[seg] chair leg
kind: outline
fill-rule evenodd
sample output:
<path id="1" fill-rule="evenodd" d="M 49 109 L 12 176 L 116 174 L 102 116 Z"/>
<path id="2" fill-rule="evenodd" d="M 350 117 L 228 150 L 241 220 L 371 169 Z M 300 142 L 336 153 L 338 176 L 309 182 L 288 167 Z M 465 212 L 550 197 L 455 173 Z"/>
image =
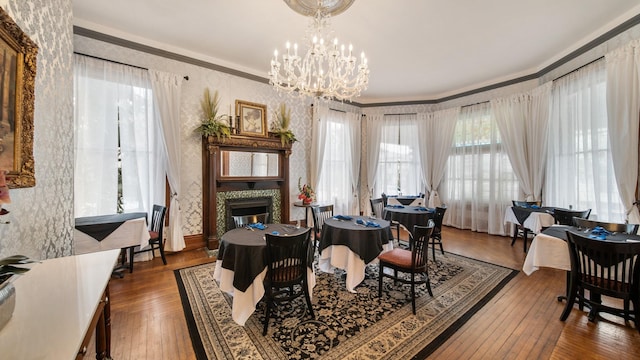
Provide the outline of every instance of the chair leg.
<path id="1" fill-rule="evenodd" d="M 567 293 L 567 299 L 564 310 L 563 311 L 560 318 L 561 321 L 565 321 L 573 308 L 577 294 L 577 290 L 575 285 L 572 280 L 569 286 L 569 290 Z"/>
<path id="2" fill-rule="evenodd" d="M 165 256 L 164 247 L 164 243 L 163 239 L 159 239 L 159 240 L 158 244 L 162 260 L 164 265 L 167 265 L 167 261 Z"/>
<path id="3" fill-rule="evenodd" d="M 129 272 L 132 273 L 133 271 L 134 256 L 135 254 L 134 247 L 130 247 L 128 248 L 129 254 Z"/>
<path id="4" fill-rule="evenodd" d="M 308 285 L 305 280 L 302 285 L 304 294 L 307 304 L 310 314 L 313 319 L 315 319 L 315 315 L 313 309 L 310 296 L 308 289 Z"/>
<path id="5" fill-rule="evenodd" d="M 514 232 L 513 232 L 511 245 L 512 247 L 515 243 L 517 238 L 518 231 L 518 227 L 516 224 L 514 227 Z"/>
<path id="6" fill-rule="evenodd" d="M 378 297 L 380 298 L 382 294 L 382 287 L 383 279 L 382 281 L 383 275 L 383 266 L 381 263 L 379 266 L 378 286 Z"/>
<path id="7" fill-rule="evenodd" d="M 426 276 L 426 284 L 428 292 L 431 297 L 433 297 L 433 294 L 430 283 L 430 280 L 427 273 L 425 273 L 424 276 Z"/>
<path id="8" fill-rule="evenodd" d="M 411 295 L 412 307 L 413 315 L 416 315 L 415 293 L 415 274 L 412 270 L 411 275 Z"/>
<path id="9" fill-rule="evenodd" d="M 266 303 L 265 318 L 264 322 L 263 333 L 262 335 L 264 336 L 268 333 L 267 332 L 269 321 L 271 310 L 271 301 L 267 299 Z"/>
<path id="10" fill-rule="evenodd" d="M 525 228 L 523 230 L 523 241 L 524 251 L 526 254 L 527 250 L 527 244 L 528 234 L 528 230 L 529 229 Z"/>
<path id="11" fill-rule="evenodd" d="M 435 253 L 435 244 L 436 246 L 435 238 L 432 238 L 430 239 L 431 241 L 432 255 L 434 263 L 436 262 Z"/>

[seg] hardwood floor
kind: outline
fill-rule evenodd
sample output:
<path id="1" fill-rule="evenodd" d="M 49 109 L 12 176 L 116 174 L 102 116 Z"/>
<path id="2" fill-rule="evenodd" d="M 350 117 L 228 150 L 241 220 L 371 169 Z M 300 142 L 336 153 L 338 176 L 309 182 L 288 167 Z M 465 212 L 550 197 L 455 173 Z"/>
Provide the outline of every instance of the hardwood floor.
<path id="1" fill-rule="evenodd" d="M 595 323 L 589 323 L 586 314 L 579 311 L 576 307 L 565 322 L 558 320 L 565 304 L 557 301 L 556 296 L 563 293 L 565 288 L 565 272 L 553 269 L 541 269 L 528 276 L 521 272 L 444 344 L 431 355 L 432 359 L 640 359 L 640 335 L 634 327 L 613 316 L 604 315 L 606 320 L 600 319 Z M 168 265 L 164 266 L 159 258 L 143 263 L 135 263 L 134 272 L 121 279 L 113 278 L 111 284 L 112 356 L 117 360 L 140 359 L 195 359 L 177 289 L 173 270 L 212 261 L 204 249 L 168 255 Z M 509 238 L 448 228 L 443 229 L 443 243 L 446 251 L 520 270 L 525 257 L 520 239 L 512 248 Z M 95 354 L 87 354 L 87 359 L 95 358 Z"/>

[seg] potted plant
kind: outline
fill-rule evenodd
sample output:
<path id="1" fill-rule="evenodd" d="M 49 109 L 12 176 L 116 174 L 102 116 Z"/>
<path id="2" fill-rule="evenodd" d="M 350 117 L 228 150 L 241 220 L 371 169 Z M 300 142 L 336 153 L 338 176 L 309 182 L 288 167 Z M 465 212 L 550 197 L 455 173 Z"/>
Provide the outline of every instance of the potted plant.
<path id="1" fill-rule="evenodd" d="M 196 131 L 205 136 L 216 136 L 218 140 L 230 137 L 231 131 L 230 125 L 223 120 L 228 116 L 226 115 L 218 115 L 219 101 L 219 95 L 217 89 L 211 97 L 211 94 L 209 88 L 205 88 L 204 95 L 201 101 L 201 107 L 203 115 L 203 118 L 201 123 L 196 130 Z"/>
<path id="2" fill-rule="evenodd" d="M 15 265 L 31 263 L 33 261 L 22 255 L 14 255 L 0 260 L 0 329 L 2 329 L 11 318 L 15 307 L 15 289 L 12 282 L 10 281 L 13 276 L 22 274 L 28 271 L 29 269 L 16 266 Z"/>
<path id="3" fill-rule="evenodd" d="M 280 137 L 282 145 L 291 144 L 297 140 L 293 132 L 289 129 L 291 117 L 291 112 L 284 103 L 281 103 L 279 109 L 275 113 L 276 120 L 273 124 L 273 132 L 276 136 Z"/>
<path id="4" fill-rule="evenodd" d="M 313 189 L 310 185 L 307 184 L 301 185 L 301 178 L 299 178 L 298 183 L 298 188 L 299 192 L 298 199 L 302 200 L 302 204 L 304 205 L 308 205 L 312 203 L 314 201 L 315 193 Z"/>

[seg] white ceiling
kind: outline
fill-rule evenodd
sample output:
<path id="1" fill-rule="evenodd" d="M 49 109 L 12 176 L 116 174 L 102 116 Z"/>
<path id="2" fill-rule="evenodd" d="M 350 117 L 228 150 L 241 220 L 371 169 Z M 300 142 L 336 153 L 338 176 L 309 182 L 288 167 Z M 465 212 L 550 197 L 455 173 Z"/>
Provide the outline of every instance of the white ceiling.
<path id="1" fill-rule="evenodd" d="M 395 0 L 357 0 L 351 7 L 331 20 L 336 35 L 342 42 L 353 43 L 355 53 L 367 53 L 371 73 L 369 88 L 355 101 L 362 104 L 401 101 L 433 100 L 535 73 L 627 20 L 640 13 L 640 0 Z M 277 48 L 281 53 L 286 41 L 302 43 L 308 19 L 294 12 L 281 0 L 73 0 L 74 25 L 150 46 L 177 53 L 266 78 L 273 51 Z"/>

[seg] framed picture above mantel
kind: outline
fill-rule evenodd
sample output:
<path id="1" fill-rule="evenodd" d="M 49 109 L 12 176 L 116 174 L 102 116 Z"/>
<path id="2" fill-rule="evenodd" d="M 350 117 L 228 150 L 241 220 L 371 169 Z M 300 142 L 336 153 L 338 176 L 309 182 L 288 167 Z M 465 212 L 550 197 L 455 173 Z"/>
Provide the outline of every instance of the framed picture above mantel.
<path id="1" fill-rule="evenodd" d="M 238 117 L 237 129 L 238 127 L 238 134 L 243 135 L 251 136 L 268 137 L 268 132 L 266 110 L 266 105 L 249 102 L 240 100 L 236 100 L 236 114 Z"/>

